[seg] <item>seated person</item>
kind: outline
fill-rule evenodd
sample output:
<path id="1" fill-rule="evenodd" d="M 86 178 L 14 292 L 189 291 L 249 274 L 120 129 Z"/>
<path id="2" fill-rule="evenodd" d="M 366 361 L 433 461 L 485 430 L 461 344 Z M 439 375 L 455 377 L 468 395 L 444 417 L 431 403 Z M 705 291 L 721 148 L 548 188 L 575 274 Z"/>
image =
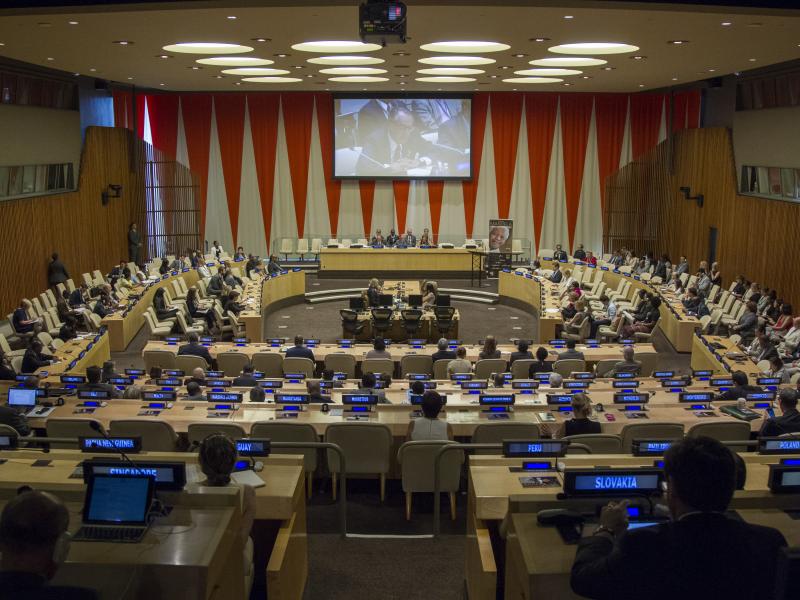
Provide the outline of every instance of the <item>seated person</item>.
<path id="1" fill-rule="evenodd" d="M 768 370 L 765 376 L 778 378 L 781 383 L 789 383 L 790 376 L 782 359 L 776 355 L 769 359 L 770 365 Z"/>
<path id="2" fill-rule="evenodd" d="M 424 228 L 423 232 L 419 239 L 419 243 L 420 247 L 431 246 L 432 244 L 432 240 L 428 228 Z"/>
<path id="3" fill-rule="evenodd" d="M 456 358 L 448 363 L 447 368 L 448 377 L 456 373 L 472 373 L 472 363 L 466 358 L 467 352 L 465 346 L 459 346 L 456 351 Z"/>
<path id="4" fill-rule="evenodd" d="M 315 362 L 315 358 L 311 349 L 307 348 L 304 344 L 304 339 L 302 336 L 296 335 L 294 339 L 294 346 L 287 349 L 284 357 L 289 358 L 295 357 L 302 358 L 307 358 L 314 362 Z"/>
<path id="5" fill-rule="evenodd" d="M 432 309 L 436 304 L 437 296 L 438 294 L 436 285 L 432 282 L 426 282 L 423 289 L 422 306 L 423 309 Z"/>
<path id="6" fill-rule="evenodd" d="M 115 372 L 115 365 L 113 361 L 109 360 L 103 363 L 101 374 L 101 382 L 106 383 L 112 378 L 120 377 L 120 375 Z"/>
<path id="7" fill-rule="evenodd" d="M 274 255 L 270 255 L 269 260 L 267 266 L 267 272 L 271 277 L 280 273 L 282 269 L 280 265 L 276 256 Z"/>
<path id="8" fill-rule="evenodd" d="M 410 404 L 410 395 L 414 395 L 421 396 L 426 392 L 423 382 L 419 381 L 413 381 L 410 386 L 406 398 L 403 402 L 403 404 Z"/>
<path id="9" fill-rule="evenodd" d="M 437 343 L 437 351 L 432 354 L 432 359 L 434 363 L 439 360 L 452 360 L 456 358 L 456 353 L 449 349 L 449 341 L 445 338 L 440 338 Z"/>
<path id="10" fill-rule="evenodd" d="M 631 337 L 634 333 L 651 333 L 656 325 L 660 317 L 659 308 L 662 300 L 657 296 L 653 296 L 648 303 L 649 309 L 645 315 L 640 319 L 635 319 L 633 324 L 628 324 L 623 327 L 622 332 L 622 337 L 625 338 Z"/>
<path id="11" fill-rule="evenodd" d="M 487 335 L 484 341 L 483 349 L 479 353 L 479 360 L 493 359 L 497 359 L 501 358 L 501 353 L 499 349 L 497 349 L 497 342 L 495 337 L 491 335 Z"/>
<path id="12" fill-rule="evenodd" d="M 208 281 L 206 288 L 207 293 L 212 296 L 220 296 L 223 294 L 224 282 L 224 268 L 220 267 L 218 271 Z"/>
<path id="13" fill-rule="evenodd" d="M 0 404 L 0 424 L 12 427 L 21 436 L 27 436 L 31 434 L 31 429 L 28 423 L 26 416 L 15 409 L 4 404 Z"/>
<path id="14" fill-rule="evenodd" d="M 243 367 L 241 374 L 234 379 L 232 383 L 232 387 L 246 387 L 250 388 L 258 385 L 257 381 L 253 375 L 254 369 L 252 365 L 248 364 Z"/>
<path id="15" fill-rule="evenodd" d="M 545 372 L 552 372 L 553 368 L 553 361 L 547 361 L 549 354 L 548 350 L 545 348 L 540 346 L 536 351 L 536 358 L 529 368 L 529 378 L 533 378 L 536 373 Z"/>
<path id="16" fill-rule="evenodd" d="M 224 284 L 230 288 L 240 287 L 244 285 L 242 279 L 237 276 L 233 273 L 232 269 L 226 267 L 224 278 Z"/>
<path id="17" fill-rule="evenodd" d="M 158 320 L 162 321 L 173 318 L 177 315 L 178 309 L 168 306 L 166 297 L 165 296 L 165 288 L 159 288 L 155 293 L 153 300 L 153 307 L 156 313 Z"/>
<path id="18" fill-rule="evenodd" d="M 556 262 L 553 266 L 553 271 L 549 277 L 549 281 L 556 283 L 560 283 L 563 278 L 563 274 L 560 269 L 560 264 Z"/>
<path id="19" fill-rule="evenodd" d="M 583 261 L 586 257 L 586 253 L 584 249 L 584 245 L 583 244 L 579 244 L 577 249 L 574 251 L 573 256 L 576 260 L 580 260 Z"/>
<path id="20" fill-rule="evenodd" d="M 110 398 L 119 398 L 120 395 L 118 390 L 111 384 L 101 382 L 102 374 L 101 368 L 96 366 L 89 366 L 86 370 L 86 376 L 87 382 L 83 384 L 78 385 L 77 390 L 78 392 L 85 391 L 108 391 Z"/>
<path id="21" fill-rule="evenodd" d="M 746 398 L 747 394 L 762 392 L 762 388 L 758 386 L 749 385 L 747 373 L 740 371 L 736 371 L 732 374 L 732 378 L 734 385 L 726 391 L 720 393 L 716 398 L 720 400 L 736 400 L 740 398 Z"/>
<path id="22" fill-rule="evenodd" d="M 21 369 L 23 373 L 33 373 L 38 369 L 57 362 L 52 355 L 45 353 L 43 343 L 37 338 L 33 338 L 30 343 L 24 354 Z"/>
<path id="23" fill-rule="evenodd" d="M 564 421 L 564 436 L 580 435 L 585 434 L 597 434 L 601 433 L 601 426 L 599 422 L 594 421 L 589 418 L 592 413 L 592 406 L 591 401 L 587 395 L 583 393 L 573 394 L 571 403 L 572 409 L 572 418 Z"/>
<path id="24" fill-rule="evenodd" d="M 157 366 L 150 367 L 148 374 L 148 379 L 145 384 L 152 385 L 157 385 L 157 380 L 162 378 L 163 371 L 161 367 Z"/>
<path id="25" fill-rule="evenodd" d="M 730 328 L 731 332 L 738 333 L 744 343 L 749 343 L 753 338 L 755 334 L 755 330 L 758 322 L 758 318 L 756 313 L 757 309 L 757 303 L 747 302 L 745 311 L 740 318 L 737 324 Z"/>
<path id="26" fill-rule="evenodd" d="M 778 355 L 777 349 L 773 344 L 767 333 L 767 328 L 760 324 L 756 329 L 754 338 L 751 344 L 746 347 L 747 354 L 757 362 L 764 360 L 769 360 Z"/>
<path id="27" fill-rule="evenodd" d="M 223 309 L 226 313 L 229 312 L 233 314 L 238 317 L 240 313 L 244 310 L 244 306 L 240 303 L 238 301 L 240 295 L 238 291 L 232 290 L 225 299 L 223 303 Z"/>
<path id="28" fill-rule="evenodd" d="M 614 374 L 619 373 L 634 373 L 634 376 L 639 376 L 641 373 L 641 363 L 635 360 L 635 354 L 633 346 L 625 346 L 623 349 L 623 360 L 616 363 L 608 376 L 613 377 Z"/>
<path id="29" fill-rule="evenodd" d="M 369 307 L 378 307 L 380 303 L 381 286 L 379 280 L 376 278 L 372 278 L 369 283 L 367 290 L 367 298 Z"/>
<path id="30" fill-rule="evenodd" d="M 699 296 L 698 291 L 695 287 L 690 287 L 687 291 L 687 297 L 682 302 L 683 305 L 687 312 L 695 314 L 697 313 L 701 300 Z"/>
<path id="31" fill-rule="evenodd" d="M 566 341 L 566 350 L 558 354 L 557 360 L 586 360 L 583 352 L 576 350 L 576 341 L 572 339 Z"/>
<path id="32" fill-rule="evenodd" d="M 341 388 L 343 382 L 340 380 L 334 380 L 335 372 L 331 369 L 323 369 L 321 376 L 322 381 L 328 381 L 333 382 L 333 388 Z"/>
<path id="33" fill-rule="evenodd" d="M 309 380 L 306 385 L 310 403 L 329 403 L 333 402 L 331 396 L 322 395 L 319 381 Z"/>
<path id="34" fill-rule="evenodd" d="M 398 242 L 399 238 L 394 229 L 392 227 L 389 234 L 386 239 L 386 245 L 390 247 L 395 246 Z"/>
<path id="35" fill-rule="evenodd" d="M 736 485 L 736 465 L 730 450 L 714 439 L 702 437 L 686 437 L 672 446 L 665 452 L 666 500 L 673 520 L 663 524 L 628 531 L 627 501 L 611 502 L 601 511 L 600 524 L 593 534 L 580 540 L 571 573 L 571 588 L 577 595 L 598 599 L 630 600 L 644 598 L 651 600 L 721 598 L 729 600 L 773 599 L 776 579 L 776 562 L 780 548 L 787 545 L 783 535 L 775 529 L 751 524 L 725 515 Z"/>
<path id="36" fill-rule="evenodd" d="M 15 381 L 17 373 L 14 370 L 9 358 L 1 348 L 0 351 L 0 381 Z"/>
<path id="37" fill-rule="evenodd" d="M 492 381 L 492 387 L 497 388 L 503 388 L 505 385 L 505 374 L 501 372 L 494 374 Z"/>
<path id="38" fill-rule="evenodd" d="M 423 415 L 422 417 L 412 419 L 409 423 L 406 439 L 410 441 L 440 440 L 444 441 L 453 439 L 453 433 L 451 425 L 445 421 L 439 419 L 438 417 L 444 405 L 442 398 L 435 390 L 428 390 L 423 394 L 422 403 L 420 407 Z"/>
<path id="39" fill-rule="evenodd" d="M 50 585 L 50 581 L 55 577 L 69 550 L 69 538 L 65 536 L 69 526 L 70 515 L 63 503 L 54 495 L 47 492 L 29 490 L 22 492 L 7 502 L 0 516 L 0 593 L 1 600 L 21 599 L 30 600 L 95 600 L 100 597 L 91 589 Z"/>
<path id="40" fill-rule="evenodd" d="M 391 359 L 392 357 L 389 351 L 386 350 L 386 346 L 384 338 L 375 338 L 373 345 L 373 349 L 368 351 L 365 355 L 365 359 Z"/>
<path id="41" fill-rule="evenodd" d="M 30 314 L 33 306 L 29 299 L 22 299 L 18 307 L 13 313 L 12 318 L 12 322 L 14 330 L 19 333 L 37 333 L 42 330 L 42 320 L 39 318 L 35 318 Z"/>
<path id="42" fill-rule="evenodd" d="M 591 316 L 586 302 L 582 299 L 576 301 L 574 305 L 575 307 L 575 313 L 569 321 L 564 323 L 564 332 L 576 335 L 580 334 L 581 328 L 584 324 Z"/>
<path id="43" fill-rule="evenodd" d="M 217 369 L 217 363 L 216 359 L 212 358 L 208 348 L 199 343 L 199 337 L 197 333 L 192 332 L 187 335 L 187 344 L 179 346 L 177 356 L 187 355 L 196 356 L 203 358 L 213 371 Z"/>
<path id="44" fill-rule="evenodd" d="M 519 340 L 517 346 L 517 351 L 511 353 L 509 361 L 509 368 L 517 360 L 526 360 L 534 358 L 532 354 L 529 350 L 529 346 L 527 341 L 523 340 Z"/>
<path id="45" fill-rule="evenodd" d="M 141 399 L 143 390 L 142 386 L 138 385 L 131 385 L 124 388 L 122 395 L 122 399 Z"/>
<path id="46" fill-rule="evenodd" d="M 266 394 L 264 390 L 261 386 L 256 386 L 251 388 L 249 392 L 249 398 L 250 402 L 265 402 L 266 398 Z"/>
<path id="47" fill-rule="evenodd" d="M 556 372 L 552 372 L 549 377 L 548 386 L 550 388 L 557 389 L 562 387 L 563 379 L 561 375 Z"/>
<path id="48" fill-rule="evenodd" d="M 242 261 L 246 259 L 246 256 L 243 247 L 239 246 L 236 251 L 234 255 L 234 261 Z"/>
<path id="49" fill-rule="evenodd" d="M 201 386 L 195 381 L 189 381 L 186 386 L 187 395 L 185 399 L 188 401 L 206 401 L 206 396 L 202 392 Z"/>
<path id="50" fill-rule="evenodd" d="M 385 240 L 382 234 L 381 229 L 376 229 L 375 235 L 372 237 L 370 245 L 376 247 L 380 247 L 385 244 Z"/>
<path id="51" fill-rule="evenodd" d="M 764 420 L 759 435 L 762 437 L 773 437 L 800 432 L 800 413 L 797 409 L 798 401 L 798 391 L 786 388 L 780 390 L 778 398 L 780 410 L 782 414 L 773 418 L 767 418 L 766 411 Z"/>
<path id="52" fill-rule="evenodd" d="M 205 372 L 201 367 L 197 367 L 193 369 L 191 377 L 189 377 L 184 381 L 184 385 L 187 385 L 191 382 L 196 382 L 199 386 L 204 387 L 206 386 L 206 377 Z"/>
<path id="53" fill-rule="evenodd" d="M 186 298 L 186 307 L 188 312 L 192 319 L 204 319 L 210 331 L 214 327 L 215 323 L 213 311 L 207 308 L 201 307 L 200 301 L 197 290 L 195 287 L 189 289 Z"/>
<path id="54" fill-rule="evenodd" d="M 567 254 L 562 248 L 561 244 L 557 244 L 555 248 L 553 259 L 556 261 L 566 261 L 568 258 Z"/>
<path id="55" fill-rule="evenodd" d="M 375 389 L 377 383 L 377 379 L 374 373 L 368 372 L 362 375 L 360 387 L 354 392 L 358 394 L 374 395 L 378 396 L 378 403 L 384 404 L 388 402 L 385 396 L 384 390 L 380 389 Z"/>
<path id="56" fill-rule="evenodd" d="M 66 342 L 77 337 L 77 321 L 72 315 L 68 315 L 61 326 L 57 337 L 63 341 Z"/>

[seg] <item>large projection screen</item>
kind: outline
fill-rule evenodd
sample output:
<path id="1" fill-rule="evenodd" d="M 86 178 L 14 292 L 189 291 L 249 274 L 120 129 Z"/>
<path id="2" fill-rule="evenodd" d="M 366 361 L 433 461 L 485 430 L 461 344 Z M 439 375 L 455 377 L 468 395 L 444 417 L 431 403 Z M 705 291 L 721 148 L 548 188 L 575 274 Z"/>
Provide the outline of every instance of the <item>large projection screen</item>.
<path id="1" fill-rule="evenodd" d="M 334 98 L 334 177 L 338 179 L 456 179 L 463 180 L 472 178 L 471 143 L 471 97 L 464 95 L 393 96 L 389 95 L 350 95 L 336 94 Z"/>

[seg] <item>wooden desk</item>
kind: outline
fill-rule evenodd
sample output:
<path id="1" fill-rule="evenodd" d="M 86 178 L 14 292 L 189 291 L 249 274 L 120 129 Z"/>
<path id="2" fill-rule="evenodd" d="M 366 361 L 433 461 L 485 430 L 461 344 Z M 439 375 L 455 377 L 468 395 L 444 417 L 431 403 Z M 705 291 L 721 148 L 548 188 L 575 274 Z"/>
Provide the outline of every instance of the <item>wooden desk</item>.
<path id="1" fill-rule="evenodd" d="M 728 337 L 703 335 L 694 337 L 692 348 L 691 363 L 692 369 L 710 369 L 719 373 L 725 373 L 737 371 L 744 371 L 751 380 L 764 375 L 753 360 L 733 342 Z M 718 344 L 721 348 L 712 347 Z"/>
<path id="2" fill-rule="evenodd" d="M 243 290 L 242 299 L 245 309 L 240 313 L 239 318 L 245 325 L 245 334 L 248 342 L 262 342 L 265 338 L 265 321 L 268 314 L 305 295 L 305 274 L 301 271 L 290 271 L 277 276 L 268 277 L 248 282 Z"/>
<path id="3" fill-rule="evenodd" d="M 42 377 L 52 378 L 51 381 L 58 381 L 57 376 L 67 372 L 83 374 L 89 366 L 96 366 L 101 367 L 105 361 L 110 360 L 109 341 L 109 334 L 90 334 L 84 338 L 76 338 L 65 343 L 55 351 L 54 356 L 58 359 L 57 363 L 37 369 L 36 373 Z M 74 366 L 70 368 L 71 361 L 76 361 Z"/>
<path id="4" fill-rule="evenodd" d="M 319 270 L 321 274 L 334 274 L 345 275 L 349 273 L 357 273 L 361 276 L 383 273 L 392 273 L 405 274 L 410 273 L 429 274 L 468 274 L 471 270 L 472 261 L 468 250 L 463 248 L 444 249 L 440 248 L 408 248 L 404 249 L 394 248 L 322 248 L 319 255 L 320 265 Z"/>
<path id="5" fill-rule="evenodd" d="M 418 295 L 421 294 L 420 281 L 390 280 L 385 280 L 382 287 L 383 293 L 396 295 L 399 290 L 403 298 L 408 298 L 408 295 L 414 294 Z"/>
<path id="6" fill-rule="evenodd" d="M 415 339 L 422 339 L 429 343 L 436 343 L 441 336 L 436 326 L 435 314 L 429 310 L 424 310 L 421 322 L 421 326 L 415 335 Z M 409 337 L 404 328 L 402 316 L 400 311 L 393 311 L 391 326 L 385 333 L 383 337 L 399 343 Z M 359 313 L 358 320 L 366 325 L 356 337 L 356 341 L 371 341 L 374 337 L 371 313 L 366 311 Z M 448 339 L 458 339 L 460 318 L 459 310 L 456 310 L 453 315 L 453 324 L 447 335 Z M 343 326 L 342 331 L 342 338 L 346 339 L 348 335 Z"/>
<path id="7" fill-rule="evenodd" d="M 521 305 L 537 314 L 539 321 L 539 331 L 538 342 L 548 341 L 556 338 L 556 328 L 564 323 L 560 311 L 561 307 L 559 286 L 545 279 L 534 277 L 529 278 L 520 272 L 509 272 L 501 271 L 499 275 L 499 284 L 498 291 L 502 300 L 510 300 L 513 305 Z"/>

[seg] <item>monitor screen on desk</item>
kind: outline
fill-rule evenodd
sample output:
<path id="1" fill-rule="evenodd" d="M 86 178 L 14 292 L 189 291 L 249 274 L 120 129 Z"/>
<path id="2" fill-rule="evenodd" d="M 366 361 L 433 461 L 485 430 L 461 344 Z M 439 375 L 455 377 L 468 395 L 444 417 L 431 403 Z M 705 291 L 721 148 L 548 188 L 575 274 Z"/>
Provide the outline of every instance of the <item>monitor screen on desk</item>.
<path id="1" fill-rule="evenodd" d="M 451 299 L 450 295 L 446 294 L 439 294 L 436 298 L 436 305 L 438 306 L 447 307 L 451 306 Z"/>
<path id="2" fill-rule="evenodd" d="M 113 525 L 144 525 L 152 501 L 154 477 L 143 475 L 132 475 L 120 476 L 95 474 L 89 481 L 84 510 L 84 521 L 87 523 Z"/>
<path id="3" fill-rule="evenodd" d="M 393 302 L 393 294 L 379 294 L 379 305 L 382 307 L 388 307 L 392 306 Z"/>
<path id="4" fill-rule="evenodd" d="M 8 389 L 8 402 L 9 406 L 12 406 L 26 408 L 36 406 L 37 389 L 13 388 Z"/>
<path id="5" fill-rule="evenodd" d="M 363 297 L 358 297 L 356 298 L 349 298 L 349 309 L 356 311 L 363 311 L 365 307 Z"/>
<path id="6" fill-rule="evenodd" d="M 410 294 L 408 297 L 409 306 L 413 308 L 420 308 L 422 305 L 422 294 Z"/>

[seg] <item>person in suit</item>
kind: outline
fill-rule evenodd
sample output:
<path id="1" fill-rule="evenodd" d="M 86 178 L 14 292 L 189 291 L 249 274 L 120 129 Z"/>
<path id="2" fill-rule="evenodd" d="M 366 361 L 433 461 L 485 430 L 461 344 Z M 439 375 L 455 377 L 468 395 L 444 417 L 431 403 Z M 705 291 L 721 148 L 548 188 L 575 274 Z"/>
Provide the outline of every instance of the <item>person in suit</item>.
<path id="1" fill-rule="evenodd" d="M 356 172 L 363 175 L 388 176 L 407 175 L 409 170 L 432 164 L 431 157 L 435 154 L 433 145 L 420 136 L 414 114 L 402 106 L 394 106 L 389 112 L 386 127 L 377 127 L 366 133 L 362 143 L 362 150 L 357 163 Z"/>
<path id="2" fill-rule="evenodd" d="M 110 360 L 104 362 L 102 366 L 101 377 L 101 382 L 106 383 L 112 378 L 120 377 L 120 375 L 115 372 L 115 363 Z"/>
<path id="3" fill-rule="evenodd" d="M 244 366 L 240 375 L 235 378 L 232 383 L 232 386 L 237 387 L 246 387 L 251 388 L 257 386 L 258 382 L 253 375 L 254 369 L 250 364 Z"/>
<path id="4" fill-rule="evenodd" d="M 381 229 L 376 229 L 375 235 L 372 237 L 370 245 L 374 247 L 381 247 L 385 245 L 385 239 L 382 233 Z"/>
<path id="5" fill-rule="evenodd" d="M 131 223 L 129 227 L 128 236 L 129 262 L 139 265 L 139 254 L 142 243 L 140 235 L 137 229 L 136 223 Z"/>
<path id="6" fill-rule="evenodd" d="M 206 396 L 202 392 L 201 386 L 195 381 L 189 381 L 186 385 L 186 390 L 187 394 L 184 400 L 191 401 L 206 401 Z"/>
<path id="7" fill-rule="evenodd" d="M 384 390 L 375 388 L 377 384 L 377 379 L 374 373 L 368 372 L 362 375 L 360 387 L 356 391 L 357 394 L 372 395 L 376 395 L 378 398 L 378 403 L 384 404 L 388 402 L 385 396 Z"/>
<path id="8" fill-rule="evenodd" d="M 23 357 L 22 365 L 21 367 L 22 373 L 33 373 L 38 369 L 57 362 L 52 355 L 47 354 L 42 351 L 44 347 L 42 343 L 38 338 L 33 338 Z"/>
<path id="9" fill-rule="evenodd" d="M 511 353 L 509 361 L 509 369 L 516 360 L 526 360 L 534 358 L 532 354 L 529 350 L 529 346 L 528 342 L 524 340 L 519 340 L 517 346 L 517 351 Z"/>
<path id="10" fill-rule="evenodd" d="M 0 381 L 14 381 L 16 377 L 16 373 L 14 370 L 9 358 L 1 348 L 0 350 Z"/>
<path id="11" fill-rule="evenodd" d="M 743 343 L 749 343 L 753 338 L 755 334 L 755 330 L 758 320 L 756 312 L 757 308 L 757 304 L 753 302 L 747 302 L 745 311 L 739 320 L 737 324 L 731 327 L 731 331 L 737 333 L 741 336 Z"/>
<path id="12" fill-rule="evenodd" d="M 592 412 L 592 406 L 591 401 L 587 395 L 583 393 L 578 393 L 573 396 L 571 402 L 573 417 L 564 422 L 564 435 L 567 436 L 589 434 L 597 434 L 601 433 L 601 427 L 600 423 L 590 419 Z"/>
<path id="13" fill-rule="evenodd" d="M 557 360 L 585 360 L 583 352 L 578 351 L 574 348 L 576 348 L 576 341 L 572 339 L 566 341 L 566 346 L 567 350 L 558 354 Z"/>
<path id="14" fill-rule="evenodd" d="M 689 264 L 685 256 L 681 256 L 679 262 L 675 268 L 674 273 L 680 275 L 689 271 Z"/>
<path id="15" fill-rule="evenodd" d="M 449 341 L 445 338 L 440 338 L 437 343 L 437 351 L 432 354 L 432 359 L 434 363 L 439 360 L 454 360 L 456 357 L 456 353 L 449 349 Z"/>
<path id="16" fill-rule="evenodd" d="M 470 111 L 470 105 L 467 100 L 463 100 L 459 112 L 440 124 L 438 129 L 437 144 L 464 153 L 470 148 L 471 144 Z"/>
<path id="17" fill-rule="evenodd" d="M 69 526 L 69 512 L 62 502 L 55 496 L 47 492 L 37 491 L 28 488 L 9 500 L 0 516 L 0 551 L 2 555 L 0 562 L 0 599 L 53 600 L 96 600 L 100 597 L 91 589 L 78 587 L 50 585 L 50 581 L 54 578 L 69 549 L 69 538 L 65 536 Z"/>
<path id="18" fill-rule="evenodd" d="M 612 376 L 617 373 L 625 373 L 632 372 L 635 376 L 639 376 L 641 373 L 641 363 L 635 360 L 634 348 L 631 346 L 625 346 L 623 349 L 623 360 L 616 363 L 613 368 L 609 376 Z"/>
<path id="19" fill-rule="evenodd" d="M 562 248 L 561 244 L 557 244 L 555 248 L 553 259 L 556 261 L 566 261 L 568 258 L 567 254 Z"/>
<path id="20" fill-rule="evenodd" d="M 240 295 L 238 291 L 232 290 L 225 299 L 223 303 L 223 310 L 226 312 L 230 312 L 237 316 L 244 310 L 244 306 L 237 301 Z"/>
<path id="21" fill-rule="evenodd" d="M 210 279 L 207 285 L 207 291 L 209 295 L 216 296 L 221 296 L 223 292 L 224 284 L 224 268 L 220 268 Z"/>
<path id="22" fill-rule="evenodd" d="M 746 349 L 747 354 L 753 358 L 757 362 L 764 360 L 770 360 L 778 356 L 778 352 L 768 335 L 765 327 L 760 325 L 756 330 L 755 336 L 752 342 Z"/>
<path id="23" fill-rule="evenodd" d="M 310 403 L 329 403 L 333 402 L 330 396 L 322 395 L 319 381 L 309 380 L 306 384 L 308 394 Z"/>
<path id="24" fill-rule="evenodd" d="M 760 430 L 760 437 L 775 437 L 787 434 L 800 432 L 800 413 L 797 409 L 798 401 L 798 391 L 789 388 L 785 388 L 780 390 L 778 398 L 779 405 L 782 415 L 771 418 L 768 418 L 765 411 L 765 417 Z"/>
<path id="25" fill-rule="evenodd" d="M 357 140 L 359 145 L 364 146 L 369 138 L 378 134 L 386 134 L 388 130 L 388 121 L 390 112 L 392 108 L 392 104 L 386 100 L 380 99 L 369 99 L 359 110 L 357 114 L 357 121 L 358 125 L 357 134 Z"/>
<path id="26" fill-rule="evenodd" d="M 68 303 L 70 308 L 75 309 L 80 308 L 85 306 L 88 293 L 88 287 L 84 281 L 69 294 Z"/>
<path id="27" fill-rule="evenodd" d="M 778 347 L 778 352 L 783 356 L 790 356 L 797 352 L 797 351 L 800 346 L 800 317 L 793 318 L 792 326 L 784 336 Z"/>
<path id="28" fill-rule="evenodd" d="M 484 341 L 483 349 L 479 353 L 479 360 L 492 359 L 497 359 L 501 358 L 501 353 L 497 346 L 497 341 L 495 337 L 491 335 L 487 335 Z"/>
<path id="29" fill-rule="evenodd" d="M 686 298 L 682 300 L 682 303 L 687 312 L 696 314 L 697 311 L 701 302 L 701 298 L 699 297 L 698 290 L 694 287 L 690 287 L 687 291 Z"/>
<path id="30" fill-rule="evenodd" d="M 207 347 L 203 346 L 199 343 L 199 337 L 197 333 L 189 333 L 187 336 L 187 344 L 180 346 L 178 350 L 178 356 L 185 355 L 199 356 L 205 360 L 207 364 L 211 366 L 212 370 L 217 370 L 217 361 L 211 357 L 210 353 Z"/>
<path id="31" fill-rule="evenodd" d="M 386 239 L 386 246 L 390 247 L 394 247 L 398 243 L 399 239 L 395 231 L 395 229 L 391 229 L 389 234 Z"/>
<path id="32" fill-rule="evenodd" d="M 765 600 L 773 598 L 776 576 L 776 562 L 780 548 L 786 545 L 785 537 L 777 530 L 730 518 L 725 513 L 732 498 L 737 480 L 736 465 L 732 452 L 716 440 L 702 436 L 685 438 L 668 449 L 664 457 L 667 484 L 666 499 L 672 519 L 667 523 L 628 531 L 627 501 L 611 502 L 601 511 L 600 524 L 593 534 L 579 542 L 571 572 L 571 589 L 578 595 L 601 600 L 630 600 L 644 598 L 651 600 L 721 598 L 728 600 Z"/>
<path id="33" fill-rule="evenodd" d="M 86 376 L 87 382 L 78 386 L 78 391 L 103 391 L 108 392 L 110 398 L 119 398 L 120 396 L 119 392 L 113 385 L 102 382 L 102 369 L 94 365 L 86 368 Z"/>
<path id="34" fill-rule="evenodd" d="M 573 253 L 573 257 L 577 260 L 581 260 L 581 261 L 585 260 L 586 256 L 586 253 L 584 249 L 584 245 L 583 244 L 579 244 L 577 250 Z"/>
<path id="35" fill-rule="evenodd" d="M 158 320 L 161 321 L 175 317 L 177 315 L 178 309 L 176 308 L 172 308 L 167 304 L 167 300 L 165 294 L 165 288 L 159 288 L 155 293 L 153 300 L 153 307 L 156 313 Z"/>
<path id="36" fill-rule="evenodd" d="M 369 307 L 378 307 L 380 304 L 380 300 L 381 288 L 379 280 L 376 278 L 372 278 L 369 282 L 368 287 L 366 293 Z"/>
<path id="37" fill-rule="evenodd" d="M 763 391 L 761 387 L 748 384 L 749 383 L 747 374 L 742 371 L 736 371 L 732 374 L 732 378 L 734 385 L 725 391 L 718 394 L 717 399 L 722 400 L 736 400 L 740 398 L 745 398 L 750 393 L 757 393 Z"/>
<path id="38" fill-rule="evenodd" d="M 296 335 L 294 339 L 294 346 L 286 350 L 285 358 L 297 357 L 302 358 L 307 358 L 314 362 L 315 362 L 315 358 L 311 349 L 307 348 L 304 344 L 304 340 L 302 336 Z"/>
<path id="39" fill-rule="evenodd" d="M 51 261 L 48 265 L 48 282 L 51 287 L 55 288 L 57 284 L 66 282 L 70 277 L 66 267 L 60 259 L 58 253 L 53 253 L 51 257 Z"/>
<path id="40" fill-rule="evenodd" d="M 553 365 L 553 361 L 548 361 L 549 351 L 545 348 L 540 346 L 536 351 L 534 362 L 530 365 L 528 374 L 529 378 L 533 378 L 538 373 L 547 373 L 552 372 Z"/>
<path id="41" fill-rule="evenodd" d="M 31 434 L 31 429 L 25 415 L 20 413 L 15 409 L 4 405 L 0 405 L 0 424 L 12 427 L 21 436 L 27 436 Z"/>
<path id="42" fill-rule="evenodd" d="M 561 272 L 559 263 L 555 263 L 553 266 L 553 271 L 548 280 L 554 283 L 561 283 L 563 276 L 562 270 Z"/>
<path id="43" fill-rule="evenodd" d="M 188 384 L 193 382 L 198 384 L 201 388 L 206 386 L 206 375 L 204 369 L 197 367 L 193 369 L 191 377 L 186 378 L 183 384 L 188 386 Z"/>
<path id="44" fill-rule="evenodd" d="M 415 247 L 417 243 L 417 238 L 414 236 L 411 228 L 408 228 L 406 234 L 402 237 L 399 244 L 408 247 Z"/>
<path id="45" fill-rule="evenodd" d="M 273 255 L 270 255 L 269 260 L 267 266 L 267 272 L 270 276 L 274 276 L 280 273 L 282 269 L 281 265 L 279 264 L 277 256 Z"/>

